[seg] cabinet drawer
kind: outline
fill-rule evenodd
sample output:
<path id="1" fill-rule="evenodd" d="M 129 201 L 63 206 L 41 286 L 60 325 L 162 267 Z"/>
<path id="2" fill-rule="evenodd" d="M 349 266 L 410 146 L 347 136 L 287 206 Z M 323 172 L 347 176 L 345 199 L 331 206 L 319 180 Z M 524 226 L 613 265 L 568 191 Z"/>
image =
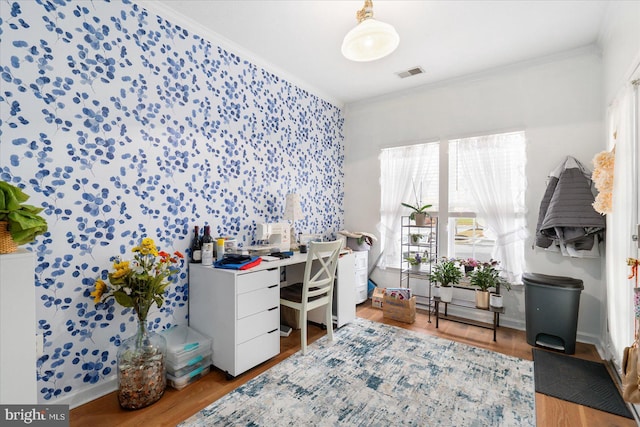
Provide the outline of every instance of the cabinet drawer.
<path id="1" fill-rule="evenodd" d="M 277 355 L 280 351 L 280 333 L 278 327 L 268 333 L 264 334 L 244 343 L 240 344 L 236 347 L 236 375 L 237 375 Z"/>
<path id="2" fill-rule="evenodd" d="M 356 288 L 360 287 L 361 286 L 366 286 L 368 283 L 368 275 L 366 271 L 362 271 L 360 272 L 356 272 L 355 277 L 355 284 Z"/>
<path id="3" fill-rule="evenodd" d="M 250 292 L 276 284 L 279 284 L 278 269 L 273 269 L 271 270 L 262 270 L 245 274 L 239 274 L 237 277 L 237 293 L 240 294 Z"/>
<path id="4" fill-rule="evenodd" d="M 240 319 L 237 323 L 237 343 L 243 343 L 260 335 L 265 334 L 274 329 L 279 328 L 280 320 L 280 312 L 279 307 L 277 304 L 276 306 L 266 311 L 260 312 L 254 315 Z"/>
<path id="5" fill-rule="evenodd" d="M 356 291 L 356 304 L 360 304 L 368 299 L 368 290 L 365 286 L 365 288 L 357 288 Z"/>
<path id="6" fill-rule="evenodd" d="M 269 287 L 238 295 L 237 300 L 237 318 L 239 319 L 279 306 L 279 284 L 275 283 Z"/>
<path id="7" fill-rule="evenodd" d="M 355 261 L 355 266 L 356 270 L 367 270 L 368 266 L 368 253 L 366 252 L 356 252 Z"/>

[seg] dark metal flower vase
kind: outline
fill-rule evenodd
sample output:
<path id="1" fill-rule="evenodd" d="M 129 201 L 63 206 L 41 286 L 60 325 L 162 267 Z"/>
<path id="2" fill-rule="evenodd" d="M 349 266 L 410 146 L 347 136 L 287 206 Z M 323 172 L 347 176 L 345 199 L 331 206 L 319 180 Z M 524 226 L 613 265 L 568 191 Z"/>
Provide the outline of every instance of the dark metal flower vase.
<path id="1" fill-rule="evenodd" d="M 126 409 L 138 409 L 143 408 L 159 400 L 162 396 L 166 388 L 166 341 L 163 336 L 152 331 L 147 331 L 146 320 L 139 320 L 137 333 L 131 337 L 122 342 L 117 354 L 118 376 L 118 398 L 120 406 Z"/>

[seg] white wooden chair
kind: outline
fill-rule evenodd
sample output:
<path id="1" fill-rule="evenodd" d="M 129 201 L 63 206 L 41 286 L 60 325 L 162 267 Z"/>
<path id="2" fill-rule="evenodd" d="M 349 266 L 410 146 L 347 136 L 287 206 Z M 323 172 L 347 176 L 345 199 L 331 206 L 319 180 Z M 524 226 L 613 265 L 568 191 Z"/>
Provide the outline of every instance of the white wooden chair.
<path id="1" fill-rule="evenodd" d="M 310 242 L 303 279 L 303 283 L 299 283 L 282 288 L 280 292 L 280 304 L 298 311 L 299 320 L 301 331 L 301 343 L 302 353 L 306 355 L 307 345 L 307 312 L 325 305 L 325 323 L 327 327 L 327 335 L 331 342 L 333 338 L 332 303 L 336 269 L 342 242 L 337 240 L 332 242 Z M 318 270 L 311 276 L 315 266 Z"/>

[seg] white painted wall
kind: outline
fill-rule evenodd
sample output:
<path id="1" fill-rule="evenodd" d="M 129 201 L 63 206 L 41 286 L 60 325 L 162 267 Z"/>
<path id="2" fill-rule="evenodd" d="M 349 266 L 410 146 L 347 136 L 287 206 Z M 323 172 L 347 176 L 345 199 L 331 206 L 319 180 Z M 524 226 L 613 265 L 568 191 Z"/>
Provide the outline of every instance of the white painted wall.
<path id="1" fill-rule="evenodd" d="M 527 271 L 574 277 L 584 281 L 586 290 L 582 291 L 577 340 L 598 343 L 605 315 L 603 271 L 600 259 L 570 259 L 532 247 L 540 202 L 546 187 L 546 176 L 569 154 L 590 167 L 592 156 L 604 148 L 604 103 L 602 95 L 602 61 L 599 49 L 592 47 L 532 62 L 387 97 L 347 105 L 345 109 L 345 224 L 347 229 L 358 231 L 376 231 L 379 220 L 380 193 L 378 156 L 381 148 L 427 140 L 453 138 L 518 129 L 525 129 L 528 141 L 526 174 L 528 182 L 526 200 L 528 208 L 527 221 L 531 235 L 527 242 L 526 259 Z M 521 287 L 510 291 L 505 302 L 507 309 L 503 324 L 524 329 L 525 321 L 524 293 Z M 381 286 L 398 286 L 400 274 L 394 270 L 382 274 L 375 272 L 372 277 Z M 370 266 L 376 260 L 380 247 L 375 244 L 370 254 Z"/>
<path id="2" fill-rule="evenodd" d="M 605 103 L 609 104 L 614 98 L 616 94 L 627 80 L 632 70 L 640 61 L 640 1 L 616 1 L 609 4 L 599 42 L 603 50 L 603 71 Z"/>

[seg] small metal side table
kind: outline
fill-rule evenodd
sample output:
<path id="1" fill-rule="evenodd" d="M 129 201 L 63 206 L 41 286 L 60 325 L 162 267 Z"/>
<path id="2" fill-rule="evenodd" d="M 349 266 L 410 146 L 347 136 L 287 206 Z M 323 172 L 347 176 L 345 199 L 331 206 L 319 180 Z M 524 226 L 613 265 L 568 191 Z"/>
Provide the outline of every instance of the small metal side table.
<path id="1" fill-rule="evenodd" d="M 441 301 L 441 297 L 433 297 L 435 308 L 434 306 L 436 321 L 436 328 L 439 328 L 439 318 L 478 327 L 493 330 L 493 341 L 496 342 L 496 332 L 499 325 L 499 315 L 504 313 L 505 311 L 504 307 L 499 307 L 479 308 L 475 306 L 475 302 L 462 299 L 454 299 L 450 302 Z M 471 319 L 448 315 L 448 305 L 463 307 L 469 309 L 492 312 L 493 314 L 493 322 L 492 324 Z M 440 303 L 445 304 L 444 313 L 440 313 Z"/>

